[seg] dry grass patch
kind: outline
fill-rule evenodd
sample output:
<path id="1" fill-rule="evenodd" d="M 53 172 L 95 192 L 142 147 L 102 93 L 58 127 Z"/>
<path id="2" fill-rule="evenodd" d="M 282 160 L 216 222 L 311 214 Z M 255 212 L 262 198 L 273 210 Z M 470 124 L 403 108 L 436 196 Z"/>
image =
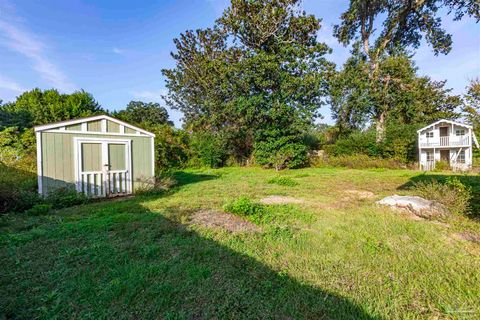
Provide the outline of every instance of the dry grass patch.
<path id="1" fill-rule="evenodd" d="M 355 190 L 351 189 L 353 190 L 345 190 L 345 192 L 347 195 L 345 199 L 347 200 L 351 198 L 363 200 L 371 199 L 375 198 L 375 194 L 374 193 L 370 191 L 360 190 Z"/>
<path id="2" fill-rule="evenodd" d="M 465 232 L 467 231 L 453 234 L 453 236 L 454 238 L 464 240 L 478 244 L 480 244 L 480 234 L 476 234 L 471 232 Z"/>
<path id="3" fill-rule="evenodd" d="M 261 199 L 259 202 L 262 204 L 266 205 L 287 204 L 301 204 L 305 203 L 305 200 L 286 196 L 273 195 Z"/>
<path id="4" fill-rule="evenodd" d="M 194 213 L 191 218 L 190 223 L 203 226 L 209 228 L 220 228 L 230 232 L 257 232 L 261 231 L 260 227 L 252 223 L 232 214 L 214 210 L 201 210 Z"/>

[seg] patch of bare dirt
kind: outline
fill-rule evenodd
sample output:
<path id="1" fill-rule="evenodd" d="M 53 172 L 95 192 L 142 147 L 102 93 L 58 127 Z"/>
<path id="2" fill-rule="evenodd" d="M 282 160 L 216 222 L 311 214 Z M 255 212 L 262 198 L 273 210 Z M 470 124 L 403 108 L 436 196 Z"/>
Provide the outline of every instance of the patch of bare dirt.
<path id="1" fill-rule="evenodd" d="M 459 239 L 469 241 L 475 243 L 480 244 L 480 235 L 470 232 L 460 232 L 462 233 L 457 233 L 453 234 L 453 236 L 455 239 Z"/>
<path id="2" fill-rule="evenodd" d="M 232 214 L 214 210 L 201 210 L 196 212 L 192 215 L 190 223 L 199 225 L 204 226 L 210 228 L 220 228 L 226 230 L 230 232 L 257 232 L 261 231 L 261 228 L 252 223 Z"/>
<path id="3" fill-rule="evenodd" d="M 267 205 L 284 204 L 300 204 L 305 203 L 305 200 L 286 196 L 281 196 L 273 195 L 264 198 L 260 200 L 260 203 Z"/>
<path id="4" fill-rule="evenodd" d="M 346 199 L 353 198 L 363 200 L 371 199 L 375 198 L 375 194 L 373 192 L 362 190 L 346 190 L 344 191 L 347 195 Z"/>

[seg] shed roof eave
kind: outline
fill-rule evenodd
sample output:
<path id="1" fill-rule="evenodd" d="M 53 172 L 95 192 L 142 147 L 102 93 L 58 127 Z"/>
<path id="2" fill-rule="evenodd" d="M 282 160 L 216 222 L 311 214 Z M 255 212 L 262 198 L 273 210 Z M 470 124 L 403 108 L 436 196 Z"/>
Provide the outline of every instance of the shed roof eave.
<path id="1" fill-rule="evenodd" d="M 459 122 L 445 119 L 441 119 L 433 123 L 418 130 L 417 129 L 417 133 L 418 133 L 436 125 L 440 123 L 445 122 L 456 125 L 465 127 L 466 128 L 472 129 L 472 126 Z"/>
<path id="2" fill-rule="evenodd" d="M 118 124 L 140 132 L 146 135 L 151 137 L 155 137 L 155 134 L 117 119 L 106 115 L 99 115 L 63 121 L 43 125 L 35 126 L 34 129 L 35 132 L 39 132 L 43 131 L 57 128 L 91 121 L 102 120 L 102 119 L 109 120 Z"/>

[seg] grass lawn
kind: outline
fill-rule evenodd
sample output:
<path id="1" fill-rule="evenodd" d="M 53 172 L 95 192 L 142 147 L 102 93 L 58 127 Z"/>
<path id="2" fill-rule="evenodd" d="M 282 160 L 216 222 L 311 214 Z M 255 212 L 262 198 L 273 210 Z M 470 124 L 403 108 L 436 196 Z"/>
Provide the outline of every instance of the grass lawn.
<path id="1" fill-rule="evenodd" d="M 480 244 L 462 239 L 458 234 L 464 232 L 480 234 L 480 223 L 464 217 L 454 217 L 442 222 L 420 221 L 375 205 L 375 201 L 387 195 L 408 193 L 404 186 L 419 177 L 419 172 L 403 170 L 308 169 L 280 172 L 297 183 L 286 185 L 275 184 L 277 172 L 255 168 L 226 168 L 215 170 L 190 170 L 177 173 L 178 186 L 162 195 L 101 202 L 57 211 L 43 216 L 10 215 L 2 217 L 0 228 L 0 318 L 82 318 L 188 319 L 289 318 L 331 319 L 452 318 L 467 319 L 480 318 Z M 189 223 L 191 216 L 200 209 L 221 209 L 225 203 L 244 195 L 256 200 L 270 195 L 279 195 L 303 199 L 304 203 L 268 206 L 268 214 L 257 221 L 262 231 L 232 233 L 216 228 L 208 228 Z M 357 198 L 351 191 L 371 191 L 375 196 L 364 199 Z"/>

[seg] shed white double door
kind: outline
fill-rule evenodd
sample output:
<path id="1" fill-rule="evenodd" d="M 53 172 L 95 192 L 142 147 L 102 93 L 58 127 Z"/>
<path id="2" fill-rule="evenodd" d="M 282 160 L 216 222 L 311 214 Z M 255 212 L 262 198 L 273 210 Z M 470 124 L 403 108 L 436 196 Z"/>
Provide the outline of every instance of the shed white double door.
<path id="1" fill-rule="evenodd" d="M 78 192 L 82 192 L 88 196 L 93 197 L 102 197 L 128 194 L 132 193 L 131 165 L 131 140 L 115 139 L 75 138 L 75 170 L 76 188 Z"/>

